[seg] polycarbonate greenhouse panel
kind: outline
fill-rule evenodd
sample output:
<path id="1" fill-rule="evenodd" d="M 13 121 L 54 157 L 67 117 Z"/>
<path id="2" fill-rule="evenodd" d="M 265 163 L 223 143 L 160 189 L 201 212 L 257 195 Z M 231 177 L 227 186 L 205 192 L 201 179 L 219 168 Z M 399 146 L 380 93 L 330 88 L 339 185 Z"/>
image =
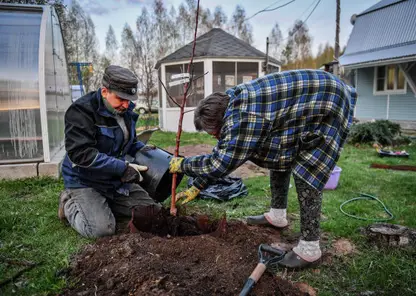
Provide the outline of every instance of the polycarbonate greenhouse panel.
<path id="1" fill-rule="evenodd" d="M 4 11 L 0 10 L 0 160 L 38 159 L 43 157 L 42 137 L 40 115 L 38 64 L 39 58 L 39 37 L 42 12 Z"/>

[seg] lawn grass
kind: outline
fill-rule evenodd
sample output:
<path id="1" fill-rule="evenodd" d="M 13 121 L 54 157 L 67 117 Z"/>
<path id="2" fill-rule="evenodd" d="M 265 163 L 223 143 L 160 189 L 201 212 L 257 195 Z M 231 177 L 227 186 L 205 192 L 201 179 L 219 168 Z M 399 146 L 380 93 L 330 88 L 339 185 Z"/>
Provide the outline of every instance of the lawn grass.
<path id="1" fill-rule="evenodd" d="M 379 158 L 371 147 L 357 148 L 347 145 L 338 164 L 342 169 L 339 186 L 335 191 L 324 191 L 323 214 L 327 219 L 322 222 L 322 228 L 329 236 L 329 240 L 346 237 L 356 244 L 359 253 L 334 259 L 332 265 L 319 267 L 319 273 L 309 270 L 287 275 L 291 280 L 307 282 L 319 291 L 319 295 L 357 295 L 366 291 L 374 291 L 376 295 L 416 295 L 416 249 L 378 249 L 367 243 L 357 229 L 373 222 L 353 219 L 342 214 L 339 209 L 341 203 L 356 196 L 359 191 L 373 195 L 381 199 L 396 218 L 389 222 L 416 228 L 416 188 L 414 184 L 416 172 L 407 172 L 370 169 L 369 165 L 374 162 L 389 164 L 401 164 L 416 165 L 416 147 L 410 146 L 400 148 L 407 150 L 411 155 L 410 159 Z M 0 282 L 9 277 L 21 267 L 13 265 L 8 265 L 1 261 L 2 257 L 19 260 L 29 260 L 40 264 L 20 277 L 12 284 L 8 284 L 0 290 L 0 295 L 40 295 L 55 294 L 67 284 L 62 276 L 69 263 L 69 256 L 91 240 L 83 239 L 72 230 L 59 222 L 56 216 L 58 195 L 63 188 L 62 182 L 50 179 L 30 179 L 17 181 L 0 181 L 0 276 Z M 267 177 L 256 177 L 244 181 L 249 190 L 249 196 L 224 203 L 199 200 L 192 203 L 194 207 L 207 207 L 227 212 L 228 217 L 241 218 L 247 215 L 259 214 L 268 209 L 270 200 L 269 181 Z M 370 201 L 361 201 L 345 206 L 345 211 L 365 217 L 384 217 L 382 209 L 378 204 Z M 183 133 L 182 146 L 201 143 L 215 144 L 215 140 L 205 134 Z M 174 145 L 175 133 L 156 132 L 150 142 L 162 148 Z M 298 214 L 299 210 L 294 186 L 289 193 L 289 213 Z M 299 230 L 299 221 L 295 219 L 295 232 Z M 179 186 L 185 189 L 186 180 Z"/>
<path id="2" fill-rule="evenodd" d="M 180 145 L 183 146 L 189 145 L 204 144 L 215 145 L 217 141 L 211 136 L 205 133 L 182 133 Z M 171 146 L 175 146 L 176 140 L 176 133 L 172 132 L 164 132 L 158 131 L 154 133 L 149 141 L 149 143 L 156 145 L 157 147 L 164 148 Z"/>
<path id="3" fill-rule="evenodd" d="M 18 181 L 0 181 L 0 283 L 25 267 L 6 264 L 2 258 L 13 259 L 18 261 L 25 260 L 33 262 L 38 265 L 18 278 L 14 284 L 8 284 L 0 291 L 0 295 L 42 295 L 58 293 L 66 283 L 58 274 L 66 269 L 69 263 L 69 255 L 77 251 L 79 247 L 89 241 L 81 237 L 71 229 L 60 223 L 57 217 L 58 194 L 63 188 L 63 183 L 49 178 L 41 179 L 29 179 Z"/>
<path id="4" fill-rule="evenodd" d="M 150 113 L 145 113 L 147 114 L 140 115 L 138 120 L 136 123 L 136 128 L 139 127 L 151 127 L 158 126 L 159 124 L 159 119 L 158 114 Z"/>

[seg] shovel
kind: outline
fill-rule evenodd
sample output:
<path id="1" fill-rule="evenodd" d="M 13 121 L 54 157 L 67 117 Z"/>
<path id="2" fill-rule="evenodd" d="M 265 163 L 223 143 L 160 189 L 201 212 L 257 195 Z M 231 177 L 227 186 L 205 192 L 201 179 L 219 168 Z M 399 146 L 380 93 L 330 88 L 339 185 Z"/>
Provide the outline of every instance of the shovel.
<path id="1" fill-rule="evenodd" d="M 277 249 L 265 244 L 261 244 L 258 249 L 259 262 L 247 280 L 242 290 L 238 296 L 244 296 L 248 295 L 255 285 L 259 280 L 267 268 L 277 269 L 277 263 L 283 259 L 286 253 L 284 251 Z"/>

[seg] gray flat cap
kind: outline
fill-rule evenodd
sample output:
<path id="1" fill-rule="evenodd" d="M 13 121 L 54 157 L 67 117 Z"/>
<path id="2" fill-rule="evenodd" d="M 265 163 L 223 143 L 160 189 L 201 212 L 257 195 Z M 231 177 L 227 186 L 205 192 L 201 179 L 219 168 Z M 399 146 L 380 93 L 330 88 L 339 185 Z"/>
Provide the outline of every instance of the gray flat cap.
<path id="1" fill-rule="evenodd" d="M 138 97 L 137 90 L 138 79 L 133 72 L 126 68 L 114 65 L 109 65 L 105 70 L 104 75 L 102 81 L 103 86 L 109 89 L 122 99 L 133 101 L 137 100 Z"/>

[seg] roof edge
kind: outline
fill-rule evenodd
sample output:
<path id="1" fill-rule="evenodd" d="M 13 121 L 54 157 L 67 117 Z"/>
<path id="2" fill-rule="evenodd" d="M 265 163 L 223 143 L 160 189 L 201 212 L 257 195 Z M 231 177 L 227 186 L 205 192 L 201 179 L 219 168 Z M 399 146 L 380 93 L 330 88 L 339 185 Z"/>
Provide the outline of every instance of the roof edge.
<path id="1" fill-rule="evenodd" d="M 388 64 L 409 61 L 413 59 L 416 61 L 416 55 L 414 54 L 410 55 L 393 58 L 390 58 L 375 60 L 359 63 L 349 64 L 345 65 L 341 65 L 342 67 L 347 68 L 362 68 L 378 66 Z"/>
<path id="2" fill-rule="evenodd" d="M 402 2 L 406 1 L 408 0 L 402 0 L 392 3 L 389 4 L 381 7 L 370 10 L 368 10 L 372 8 L 371 7 L 366 10 L 363 12 L 359 14 L 357 14 L 357 18 L 358 17 L 371 13 L 372 13 L 379 10 L 395 5 Z M 378 3 L 374 4 L 377 5 L 377 4 Z"/>
<path id="3" fill-rule="evenodd" d="M 0 3 L 0 8 L 4 7 L 11 8 L 15 10 L 25 10 L 27 9 L 35 11 L 39 11 L 44 9 L 47 7 L 49 7 L 49 5 L 28 4 L 9 3 Z"/>
<path id="4" fill-rule="evenodd" d="M 250 56 L 197 56 L 199 57 L 194 57 L 193 62 L 206 59 L 210 59 L 214 60 L 219 59 L 225 59 L 234 60 L 238 59 L 241 60 L 248 59 L 252 59 L 260 61 L 264 61 L 266 57 Z M 174 64 L 178 63 L 189 62 L 190 58 L 183 58 L 185 59 L 181 59 L 172 61 L 158 61 L 155 65 L 154 69 L 159 69 L 159 67 L 163 64 L 170 64 L 170 63 Z M 279 62 L 277 63 L 269 59 L 269 64 L 273 64 L 278 66 L 282 66 L 282 63 L 276 59 Z"/>
<path id="5" fill-rule="evenodd" d="M 351 53 L 342 55 L 340 58 L 343 56 L 347 57 L 362 54 L 369 53 L 373 53 L 384 50 L 389 49 L 406 46 L 416 44 L 416 40 L 413 41 L 405 42 L 387 46 L 377 48 L 368 50 Z"/>

